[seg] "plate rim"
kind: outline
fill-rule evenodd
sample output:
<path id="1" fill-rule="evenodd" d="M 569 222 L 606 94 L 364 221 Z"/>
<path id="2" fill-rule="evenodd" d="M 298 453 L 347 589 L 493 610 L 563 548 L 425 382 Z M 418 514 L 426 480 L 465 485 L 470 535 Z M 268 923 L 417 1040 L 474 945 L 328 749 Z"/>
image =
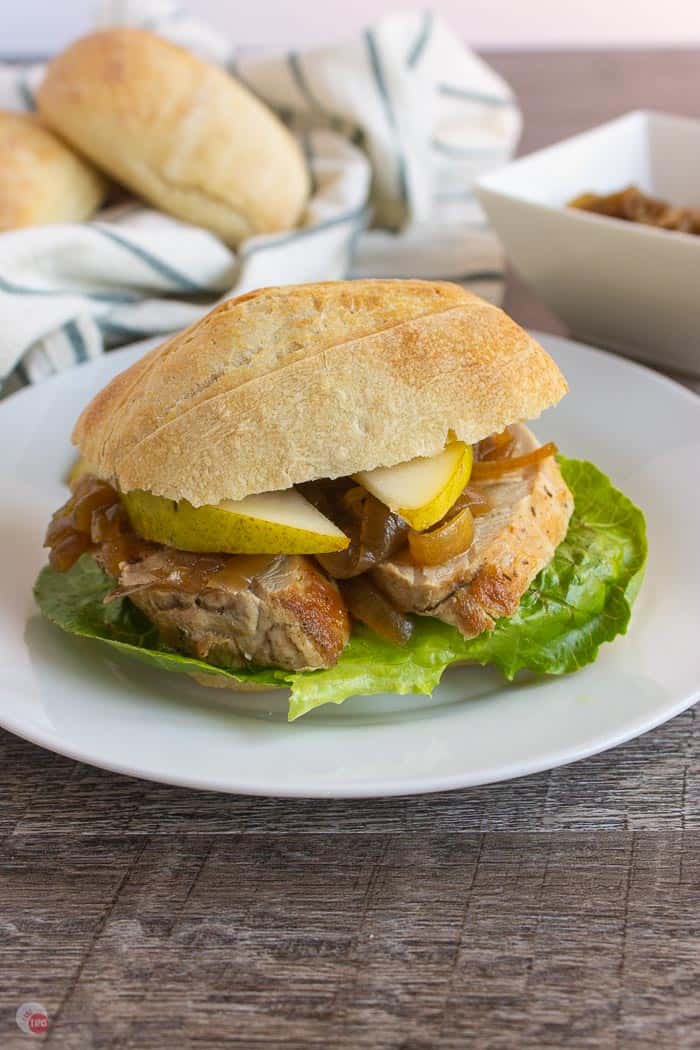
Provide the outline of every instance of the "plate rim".
<path id="1" fill-rule="evenodd" d="M 470 775 L 456 774 L 410 785 L 397 779 L 379 783 L 371 781 L 358 785 L 312 790 L 290 788 L 273 791 L 263 783 L 248 781 L 242 786 L 212 778 L 206 779 L 186 776 L 149 774 L 122 763 L 93 759 L 76 748 L 52 745 L 48 735 L 16 730 L 0 716 L 0 727 L 21 739 L 63 757 L 109 772 L 152 783 L 189 789 L 250 797 L 340 800 L 411 797 L 466 789 L 511 781 L 566 766 L 609 751 L 640 737 L 677 717 L 700 701 L 700 687 L 659 716 L 637 723 L 628 731 L 624 731 L 612 737 L 608 735 L 603 745 L 593 742 L 588 746 L 576 749 L 560 749 L 552 758 L 497 767 L 499 771 L 486 769 Z"/>

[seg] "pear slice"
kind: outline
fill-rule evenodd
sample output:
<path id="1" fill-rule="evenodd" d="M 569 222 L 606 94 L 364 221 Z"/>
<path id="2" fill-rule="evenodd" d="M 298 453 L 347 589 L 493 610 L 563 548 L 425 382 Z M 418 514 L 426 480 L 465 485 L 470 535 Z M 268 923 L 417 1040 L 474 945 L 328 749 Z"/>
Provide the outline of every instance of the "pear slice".
<path id="1" fill-rule="evenodd" d="M 186 551 L 201 552 L 292 554 L 328 553 L 345 549 L 349 544 L 349 538 L 294 489 L 249 496 L 239 501 L 225 500 L 218 504 L 195 507 L 186 500 L 176 502 L 138 489 L 122 494 L 122 499 L 135 530 L 146 539 Z"/>
<path id="2" fill-rule="evenodd" d="M 82 457 L 78 457 L 75 461 L 68 472 L 66 478 L 66 482 L 71 489 L 79 479 L 79 478 L 86 474 L 97 474 L 96 470 L 92 464 Z"/>
<path id="3" fill-rule="evenodd" d="M 391 467 L 381 467 L 355 475 L 355 480 L 394 512 L 398 514 L 415 530 L 423 531 L 441 519 L 455 502 L 467 483 L 471 474 L 473 458 L 471 446 L 462 442 L 453 442 L 440 452 L 430 457 L 418 457 Z"/>

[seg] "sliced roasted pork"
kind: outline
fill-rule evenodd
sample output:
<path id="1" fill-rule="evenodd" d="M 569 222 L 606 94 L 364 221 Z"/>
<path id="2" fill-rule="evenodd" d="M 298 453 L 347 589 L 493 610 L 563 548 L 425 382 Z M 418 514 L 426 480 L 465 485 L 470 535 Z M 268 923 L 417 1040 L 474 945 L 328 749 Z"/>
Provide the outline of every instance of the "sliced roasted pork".
<path id="1" fill-rule="evenodd" d="M 349 617 L 335 581 L 329 580 L 310 558 L 299 556 L 196 554 L 148 542 L 135 534 L 117 492 L 107 483 L 87 474 L 76 481 L 71 498 L 52 516 L 45 543 L 51 548 L 50 563 L 55 570 L 68 571 L 82 554 L 90 554 L 116 583 L 105 601 L 127 596 L 156 626 L 167 645 L 217 665 L 234 668 L 252 665 L 294 670 L 313 669 L 334 666 L 350 635 Z"/>
<path id="2" fill-rule="evenodd" d="M 406 549 L 373 570 L 374 581 L 399 610 L 435 617 L 456 626 L 465 637 L 470 638 L 492 628 L 496 620 L 514 614 L 524 593 L 538 572 L 551 561 L 556 548 L 565 536 L 573 509 L 573 500 L 554 458 L 549 456 L 530 468 L 504 475 L 497 481 L 480 481 L 476 487 L 484 493 L 491 507 L 489 513 L 475 518 L 473 542 L 466 552 L 440 565 L 420 568 L 414 565 Z M 516 440 L 512 455 L 523 455 L 540 444 L 524 425 L 511 428 Z"/>
<path id="3" fill-rule="evenodd" d="M 301 556 L 230 556 L 222 569 L 211 577 L 201 589 L 195 592 L 184 590 L 177 584 L 158 583 L 161 560 L 168 557 L 167 552 L 156 552 L 141 562 L 123 567 L 119 577 L 119 585 L 156 626 L 164 641 L 174 648 L 219 666 L 234 668 L 250 665 L 296 670 L 314 669 L 333 666 L 347 642 L 350 632 L 349 618 L 337 588 L 309 559 Z"/>

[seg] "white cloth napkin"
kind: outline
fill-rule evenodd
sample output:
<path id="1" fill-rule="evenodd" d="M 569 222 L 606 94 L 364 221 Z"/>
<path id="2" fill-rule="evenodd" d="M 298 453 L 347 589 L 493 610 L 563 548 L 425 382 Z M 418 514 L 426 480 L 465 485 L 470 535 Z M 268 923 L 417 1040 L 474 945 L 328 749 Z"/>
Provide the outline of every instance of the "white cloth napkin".
<path id="1" fill-rule="evenodd" d="M 222 65 L 275 110 L 304 146 L 314 187 L 301 227 L 288 233 L 251 237 L 235 253 L 211 234 L 133 201 L 104 210 L 90 223 L 39 227 L 0 235 L 0 378 L 12 375 L 11 386 L 39 380 L 116 345 L 180 329 L 200 317 L 216 300 L 266 285 L 366 276 L 445 278 L 458 281 L 496 302 L 502 291 L 502 251 L 472 192 L 474 177 L 508 160 L 514 150 L 522 120 L 508 86 L 433 14 L 399 13 L 386 16 L 354 39 L 330 47 L 273 56 L 239 56 L 230 44 L 170 0 L 124 0 L 105 4 L 99 24 L 130 24 L 150 29 Z M 43 67 L 0 67 L 0 107 L 31 109 Z"/>

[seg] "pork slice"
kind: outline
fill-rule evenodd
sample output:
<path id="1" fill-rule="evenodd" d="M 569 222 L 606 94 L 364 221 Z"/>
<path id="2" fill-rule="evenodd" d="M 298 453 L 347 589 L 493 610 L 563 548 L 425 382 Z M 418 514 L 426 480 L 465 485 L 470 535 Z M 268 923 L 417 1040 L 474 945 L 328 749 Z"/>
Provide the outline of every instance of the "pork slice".
<path id="1" fill-rule="evenodd" d="M 176 649 L 216 665 L 234 669 L 253 665 L 302 670 L 332 667 L 349 639 L 350 627 L 348 615 L 336 585 L 325 577 L 308 558 L 300 556 L 254 557 L 236 556 L 198 592 L 187 591 L 176 583 L 153 587 L 152 580 L 160 578 L 158 559 L 168 558 L 167 551 L 158 551 L 139 562 L 123 566 L 119 580 L 120 587 L 156 626 L 166 643 Z"/>
<path id="2" fill-rule="evenodd" d="M 496 620 L 514 614 L 524 593 L 538 572 L 551 561 L 556 548 L 565 536 L 573 509 L 573 499 L 552 456 L 531 468 L 503 476 L 502 480 L 478 483 L 493 508 L 485 515 L 475 518 L 474 540 L 466 552 L 441 565 L 422 568 L 414 566 L 405 551 L 375 569 L 372 575 L 377 584 L 400 610 L 439 618 L 457 627 L 467 639 L 493 628 Z M 522 455 L 540 444 L 524 425 L 513 428 L 516 438 L 515 455 Z"/>

